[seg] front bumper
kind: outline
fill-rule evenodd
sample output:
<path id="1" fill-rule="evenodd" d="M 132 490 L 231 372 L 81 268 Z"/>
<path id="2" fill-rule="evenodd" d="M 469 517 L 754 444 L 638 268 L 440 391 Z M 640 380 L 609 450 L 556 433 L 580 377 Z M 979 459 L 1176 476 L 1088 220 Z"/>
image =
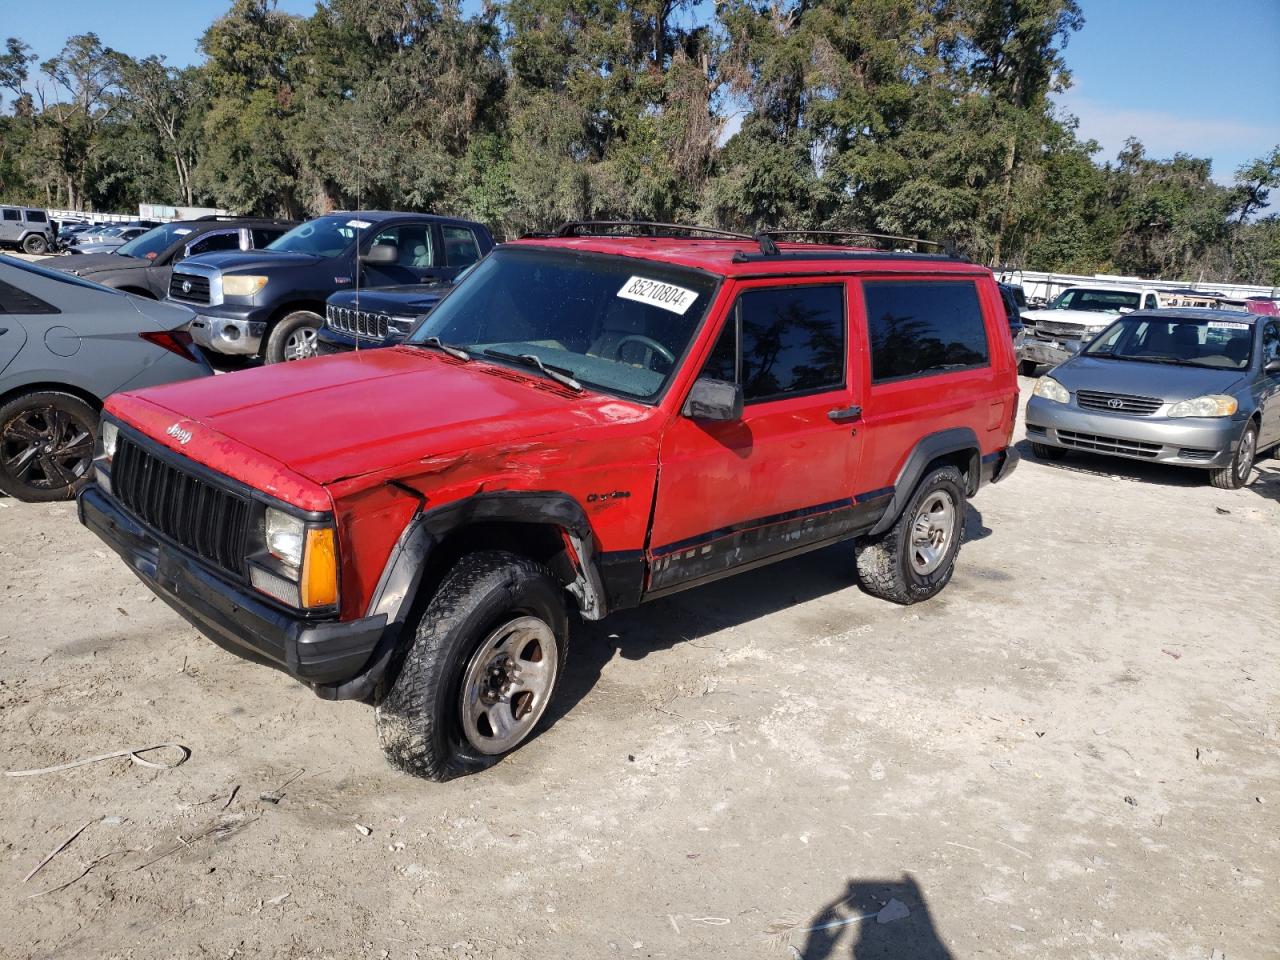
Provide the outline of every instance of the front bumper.
<path id="1" fill-rule="evenodd" d="M 1176 419 L 1154 416 L 1143 417 L 1087 411 L 1075 405 L 1074 399 L 1066 404 L 1034 396 L 1028 402 L 1026 413 L 1026 432 L 1029 440 L 1047 445 L 1139 460 L 1191 467 L 1212 468 L 1224 467 L 1232 462 L 1245 420 L 1229 418 L 1194 418 Z"/>
<path id="2" fill-rule="evenodd" d="M 202 312 L 200 307 L 184 304 L 197 311 L 197 315 L 190 324 L 189 331 L 194 341 L 203 348 L 224 354 L 241 355 L 253 355 L 258 354 L 267 325 L 265 320 L 252 319 L 248 317 L 224 317 Z"/>
<path id="3" fill-rule="evenodd" d="M 1055 366 L 1077 355 L 1085 344 L 1079 339 L 1056 338 L 1034 334 L 1027 334 L 1018 353 L 1019 360 Z"/>
<path id="4" fill-rule="evenodd" d="M 273 666 L 314 687 L 317 693 L 330 698 L 362 695 L 370 685 L 350 682 L 361 678 L 389 627 L 387 615 L 381 614 L 352 621 L 310 620 L 284 613 L 251 590 L 232 583 L 137 522 L 96 484 L 90 484 L 78 495 L 79 520 L 115 550 L 152 591 L 212 641 L 243 658 Z"/>

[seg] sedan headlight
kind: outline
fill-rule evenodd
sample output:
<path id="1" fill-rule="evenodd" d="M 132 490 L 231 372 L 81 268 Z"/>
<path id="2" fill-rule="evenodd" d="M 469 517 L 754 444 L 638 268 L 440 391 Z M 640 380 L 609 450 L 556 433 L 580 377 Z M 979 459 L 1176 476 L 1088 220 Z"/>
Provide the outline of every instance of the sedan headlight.
<path id="1" fill-rule="evenodd" d="M 251 297 L 264 288 L 268 281 L 267 277 L 263 276 L 243 275 L 234 275 L 222 277 L 223 296 L 244 297 Z"/>
<path id="2" fill-rule="evenodd" d="M 100 426 L 100 436 L 103 454 L 107 461 L 111 461 L 116 451 L 119 431 L 116 424 L 108 420 L 102 420 Z"/>
<path id="3" fill-rule="evenodd" d="M 1232 416 L 1238 411 L 1238 404 L 1235 398 L 1224 395 L 1207 395 L 1182 401 L 1175 404 L 1169 409 L 1167 416 L 1172 418 L 1205 417 L 1215 418 Z"/>
<path id="4" fill-rule="evenodd" d="M 1032 395 L 1060 403 L 1067 403 L 1071 400 L 1069 391 L 1058 382 L 1051 377 L 1045 376 L 1038 379 Z"/>

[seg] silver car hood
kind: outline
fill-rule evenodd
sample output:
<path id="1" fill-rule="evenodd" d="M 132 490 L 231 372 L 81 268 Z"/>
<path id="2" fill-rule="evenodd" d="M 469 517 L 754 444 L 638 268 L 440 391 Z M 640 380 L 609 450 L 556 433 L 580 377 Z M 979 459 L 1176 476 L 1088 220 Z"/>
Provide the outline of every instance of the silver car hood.
<path id="1" fill-rule="evenodd" d="M 1244 378 L 1244 371 L 1131 361 L 1097 359 L 1086 354 L 1081 354 L 1054 368 L 1049 375 L 1070 391 L 1085 390 L 1157 398 L 1172 402 L 1210 394 L 1232 394 Z"/>

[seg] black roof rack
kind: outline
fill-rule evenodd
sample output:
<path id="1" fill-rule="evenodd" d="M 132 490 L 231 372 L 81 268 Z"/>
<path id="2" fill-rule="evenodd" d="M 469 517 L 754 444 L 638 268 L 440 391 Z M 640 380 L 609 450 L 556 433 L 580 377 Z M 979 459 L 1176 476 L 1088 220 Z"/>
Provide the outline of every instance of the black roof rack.
<path id="1" fill-rule="evenodd" d="M 767 230 L 755 235 L 762 251 L 758 254 L 735 254 L 735 261 L 740 262 L 769 259 L 785 255 L 815 259 L 879 258 L 898 257 L 961 260 L 952 244 L 911 237 L 860 231 L 798 229 L 794 230 Z M 789 250 L 781 251 L 775 241 L 783 238 L 803 238 L 815 243 L 822 240 L 868 239 L 929 246 L 939 248 L 939 253 L 903 252 L 885 250 L 871 250 L 827 251 L 816 253 Z"/>
<path id="2" fill-rule="evenodd" d="M 617 228 L 628 228 L 635 231 L 634 235 L 666 236 L 696 234 L 704 234 L 714 238 L 726 238 L 756 242 L 758 237 L 747 234 L 694 225 L 632 220 L 585 220 L 566 222 L 554 232 L 553 236 L 562 237 L 605 235 L 615 232 Z"/>

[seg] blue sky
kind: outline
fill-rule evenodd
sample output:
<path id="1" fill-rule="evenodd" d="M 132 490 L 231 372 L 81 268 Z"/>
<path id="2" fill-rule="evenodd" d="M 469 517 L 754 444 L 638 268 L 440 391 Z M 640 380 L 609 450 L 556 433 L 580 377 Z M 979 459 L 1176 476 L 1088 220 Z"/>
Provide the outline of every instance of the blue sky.
<path id="1" fill-rule="evenodd" d="M 1057 99 L 1060 106 L 1079 117 L 1081 136 L 1096 139 L 1104 148 L 1097 160 L 1112 159 L 1130 134 L 1143 141 L 1152 156 L 1166 157 L 1180 151 L 1213 158 L 1215 178 L 1229 183 L 1236 167 L 1280 144 L 1280 0 L 1080 0 L 1087 23 L 1070 41 L 1065 54 L 1075 86 Z M 197 60 L 196 40 L 206 27 L 229 6 L 228 0 L 44 0 L 1 0 L 0 37 L 16 35 L 29 42 L 42 60 L 57 53 L 69 33 L 95 31 L 106 44 L 136 56 L 157 52 L 176 65 Z M 314 0 L 279 0 L 281 10 L 305 14 L 314 8 Z"/>

